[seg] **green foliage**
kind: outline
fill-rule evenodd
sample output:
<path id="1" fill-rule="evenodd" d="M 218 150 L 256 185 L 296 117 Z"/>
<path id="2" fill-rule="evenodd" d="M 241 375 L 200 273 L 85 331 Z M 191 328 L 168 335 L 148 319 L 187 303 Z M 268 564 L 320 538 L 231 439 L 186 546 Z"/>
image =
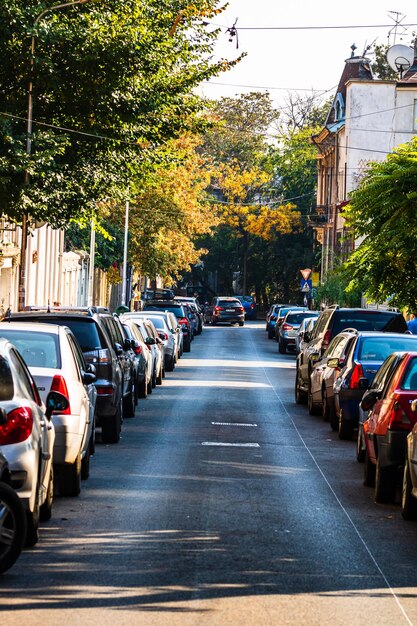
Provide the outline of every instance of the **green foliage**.
<path id="1" fill-rule="evenodd" d="M 360 307 L 362 290 L 358 287 L 354 289 L 348 289 L 350 280 L 342 268 L 338 268 L 328 273 L 326 282 L 317 288 L 317 296 L 315 304 L 316 308 L 320 306 L 329 306 L 333 304 L 339 304 L 339 306 L 354 307 Z"/>
<path id="2" fill-rule="evenodd" d="M 53 3 L 36 0 L 3 0 L 0 7 L 0 212 L 18 221 L 24 212 L 57 226 L 63 226 L 76 217 L 85 223 L 97 210 L 97 204 L 107 199 L 120 200 L 124 198 L 128 181 L 135 187 L 140 187 L 148 174 L 158 163 L 171 161 L 176 156 L 164 148 L 166 141 L 188 130 L 197 131 L 206 123 L 201 115 L 202 102 L 192 91 L 195 86 L 229 68 L 234 63 L 209 61 L 218 32 L 206 28 L 202 21 L 217 15 L 219 0 L 196 0 L 191 4 L 185 0 L 102 0 L 49 12 L 38 22 L 34 64 L 34 121 L 32 155 L 29 160 L 25 153 L 25 138 L 30 59 L 30 46 L 35 18 Z M 24 185 L 24 174 L 30 172 L 30 186 Z"/>
<path id="3" fill-rule="evenodd" d="M 108 223 L 105 228 L 108 232 L 107 238 L 101 232 L 96 232 L 95 239 L 95 266 L 106 271 L 116 262 L 119 266 L 123 259 L 124 232 L 112 224 Z M 76 223 L 71 223 L 65 232 L 65 251 L 76 251 L 78 250 L 89 251 L 90 245 L 91 227 L 83 227 Z"/>
<path id="4" fill-rule="evenodd" d="M 363 287 L 367 297 L 377 302 L 385 302 L 388 298 L 394 306 L 407 307 L 411 310 L 415 310 L 417 306 L 417 294 L 414 283 L 417 273 L 417 257 L 415 251 L 417 236 L 417 137 L 410 142 L 400 146 L 384 162 L 372 164 L 356 192 L 352 194 L 350 203 L 346 208 L 347 223 L 361 243 L 347 261 L 346 270 L 351 278 L 349 289 Z"/>
<path id="5" fill-rule="evenodd" d="M 395 72 L 388 64 L 386 56 L 389 46 L 381 44 L 374 47 L 374 53 L 375 57 L 372 63 L 372 70 L 375 76 L 376 77 L 382 80 L 398 80 L 398 72 Z"/>

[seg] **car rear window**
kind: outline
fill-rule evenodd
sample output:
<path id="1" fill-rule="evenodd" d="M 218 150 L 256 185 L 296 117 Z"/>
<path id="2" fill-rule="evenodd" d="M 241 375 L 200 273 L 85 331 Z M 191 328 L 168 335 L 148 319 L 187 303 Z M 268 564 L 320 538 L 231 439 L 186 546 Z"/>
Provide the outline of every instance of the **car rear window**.
<path id="1" fill-rule="evenodd" d="M 14 330 L 0 327 L 0 335 L 10 341 L 18 350 L 26 363 L 30 367 L 61 369 L 61 358 L 59 346 L 58 336 L 53 333 Z"/>
<path id="2" fill-rule="evenodd" d="M 417 336 L 400 335 L 397 337 L 364 337 L 361 342 L 358 352 L 358 359 L 364 361 L 384 361 L 391 353 L 399 351 L 417 351 Z"/>
<path id="3" fill-rule="evenodd" d="M 332 332 L 333 336 L 348 328 L 353 328 L 360 331 L 374 331 L 397 332 L 404 332 L 407 328 L 404 318 L 400 315 L 391 312 L 379 311 L 346 311 L 341 312 L 336 312 L 334 316 L 334 322 L 332 328 Z"/>
<path id="4" fill-rule="evenodd" d="M 241 296 L 238 298 L 242 301 L 250 303 L 254 300 L 253 299 L 251 296 Z"/>
<path id="5" fill-rule="evenodd" d="M 178 318 L 185 317 L 185 313 L 182 305 L 168 304 L 161 306 L 154 304 L 145 304 L 144 309 L 145 311 L 152 310 L 159 311 L 163 312 L 168 311 L 174 314 Z"/>
<path id="6" fill-rule="evenodd" d="M 412 358 L 409 363 L 404 377 L 401 386 L 402 389 L 407 390 L 417 391 L 417 358 Z"/>
<path id="7" fill-rule="evenodd" d="M 285 317 L 288 312 L 293 310 L 298 308 L 296 307 L 289 307 L 287 308 L 281 308 L 279 311 L 279 318 L 281 318 Z M 300 310 L 302 310 L 301 308 Z"/>
<path id="8" fill-rule="evenodd" d="M 0 401 L 8 401 L 13 399 L 14 393 L 14 387 L 12 375 L 9 363 L 5 358 L 0 356 Z"/>
<path id="9" fill-rule="evenodd" d="M 219 300 L 218 302 L 218 306 L 227 308 L 240 307 L 241 307 L 241 303 L 240 301 L 230 300 Z"/>
<path id="10" fill-rule="evenodd" d="M 294 324 L 299 324 L 301 323 L 303 319 L 310 317 L 316 317 L 318 316 L 314 313 L 302 312 L 294 314 L 290 314 L 289 313 L 285 320 L 289 323 Z"/>
<path id="11" fill-rule="evenodd" d="M 165 328 L 165 324 L 163 319 L 162 317 L 154 316 L 149 316 L 150 321 L 152 321 L 152 322 L 156 328 L 163 329 Z"/>
<path id="12" fill-rule="evenodd" d="M 99 330 L 97 325 L 94 321 L 74 319 L 67 318 L 63 323 L 68 326 L 75 336 L 83 352 L 86 352 L 102 348 L 108 348 Z"/>

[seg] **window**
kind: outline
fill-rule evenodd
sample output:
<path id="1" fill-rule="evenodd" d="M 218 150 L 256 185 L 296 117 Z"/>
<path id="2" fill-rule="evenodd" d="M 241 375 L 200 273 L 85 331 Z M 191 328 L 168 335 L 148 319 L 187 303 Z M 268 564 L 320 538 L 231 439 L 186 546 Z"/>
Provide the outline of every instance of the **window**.
<path id="1" fill-rule="evenodd" d="M 41 403 L 35 382 L 33 380 L 28 370 L 19 353 L 14 350 L 10 350 L 10 359 L 17 374 L 16 384 L 22 396 L 33 400 L 40 405 Z"/>
<path id="2" fill-rule="evenodd" d="M 61 366 L 61 361 L 58 340 L 58 336 L 54 333 L 13 330 L 7 328 L 0 331 L 1 335 L 9 340 L 19 351 L 28 367 L 33 367 L 59 369 Z"/>
<path id="3" fill-rule="evenodd" d="M 14 393 L 14 388 L 12 375 L 8 361 L 4 357 L 0 357 L 0 401 L 8 401 L 13 399 Z"/>

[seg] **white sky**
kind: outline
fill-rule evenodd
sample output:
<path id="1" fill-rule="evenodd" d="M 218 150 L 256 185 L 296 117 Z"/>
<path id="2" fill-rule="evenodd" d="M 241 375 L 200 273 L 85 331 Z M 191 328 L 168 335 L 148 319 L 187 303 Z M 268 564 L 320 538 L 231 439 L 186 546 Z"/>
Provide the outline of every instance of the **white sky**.
<path id="1" fill-rule="evenodd" d="M 276 105 L 284 104 L 288 90 L 300 89 L 331 90 L 329 96 L 333 94 L 344 67 L 344 60 L 350 56 L 350 47 L 354 42 L 357 47 L 356 54 L 362 54 L 366 44 L 371 44 L 376 37 L 378 43 L 387 44 L 390 27 L 376 28 L 321 30 L 243 30 L 247 27 L 312 26 L 395 24 L 388 11 L 401 12 L 405 24 L 417 23 L 417 0 L 350 0 L 344 3 L 327 0 L 229 0 L 229 8 L 212 21 L 225 31 L 237 20 L 239 47 L 237 51 L 235 40 L 230 44 L 226 32 L 221 34 L 215 51 L 216 57 L 234 59 L 239 52 L 247 52 L 247 56 L 232 70 L 212 80 L 210 84 L 202 84 L 202 93 L 208 98 L 232 97 L 237 94 L 260 90 L 268 90 Z M 400 26 L 396 39 L 391 35 L 390 44 L 399 43 L 410 45 L 415 27 L 407 28 L 406 34 Z M 244 88 L 236 85 L 258 86 L 262 89 Z M 230 83 L 233 85 L 219 85 L 214 83 Z"/>

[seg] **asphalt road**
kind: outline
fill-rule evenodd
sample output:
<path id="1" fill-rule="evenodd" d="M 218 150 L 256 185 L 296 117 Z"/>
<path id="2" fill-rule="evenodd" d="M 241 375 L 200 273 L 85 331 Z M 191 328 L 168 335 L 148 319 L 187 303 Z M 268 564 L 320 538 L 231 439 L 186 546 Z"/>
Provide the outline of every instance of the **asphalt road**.
<path id="1" fill-rule="evenodd" d="M 295 356 L 278 354 L 276 343 L 267 339 L 263 322 L 246 323 L 246 327 L 206 327 L 161 387 L 138 406 L 135 419 L 125 420 L 121 444 L 112 446 L 97 445 L 90 476 L 78 498 L 55 499 L 53 519 L 42 526 L 41 541 L 35 549 L 25 551 L 14 567 L 1 578 L 1 615 L 4 626 L 129 625 L 313 625 L 417 625 L 417 524 L 403 522 L 398 505 L 375 505 L 371 491 L 362 485 L 363 467 L 355 461 L 354 443 L 340 441 L 321 418 L 309 416 L 306 409 L 293 404 Z"/>

